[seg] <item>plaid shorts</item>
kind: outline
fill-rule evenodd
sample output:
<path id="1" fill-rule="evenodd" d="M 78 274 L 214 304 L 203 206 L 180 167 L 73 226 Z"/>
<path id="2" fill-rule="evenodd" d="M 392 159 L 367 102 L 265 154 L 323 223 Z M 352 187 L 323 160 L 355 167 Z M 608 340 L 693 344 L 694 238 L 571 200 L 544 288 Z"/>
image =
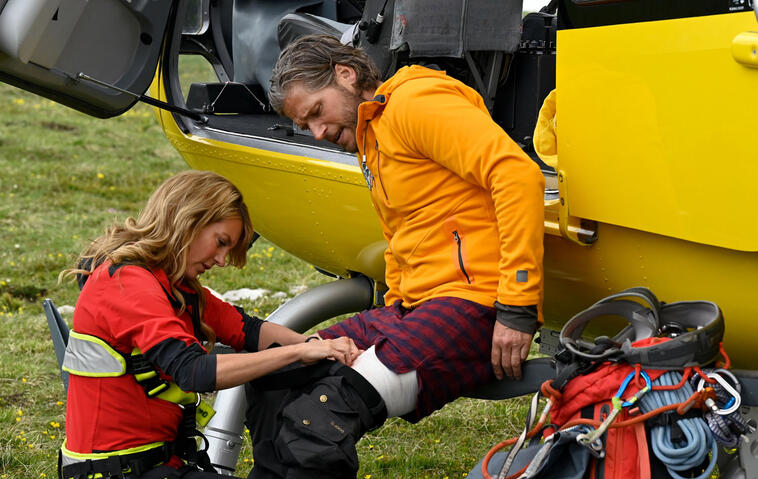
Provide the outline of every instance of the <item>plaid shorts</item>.
<path id="1" fill-rule="evenodd" d="M 405 309 L 399 300 L 389 306 L 365 311 L 323 330 L 318 333 L 325 338 L 344 336 L 351 337 L 359 348 L 365 349 L 375 344 L 376 353 L 381 362 L 394 372 L 400 374 L 413 370 L 417 371 L 419 390 L 416 410 L 402 417 L 411 422 L 416 422 L 453 400 L 495 379 L 490 361 L 492 336 L 496 315 L 494 308 L 459 298 L 446 297 L 429 300 L 412 309 Z"/>

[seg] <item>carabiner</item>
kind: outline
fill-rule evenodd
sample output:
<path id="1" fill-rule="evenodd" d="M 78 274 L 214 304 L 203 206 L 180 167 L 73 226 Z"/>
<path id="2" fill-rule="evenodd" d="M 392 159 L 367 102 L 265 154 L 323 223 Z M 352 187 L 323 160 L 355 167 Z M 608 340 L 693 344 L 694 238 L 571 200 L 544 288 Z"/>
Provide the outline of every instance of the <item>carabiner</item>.
<path id="1" fill-rule="evenodd" d="M 652 386 L 650 376 L 642 369 L 640 373 L 645 381 L 645 386 L 636 393 L 630 398 L 622 403 L 622 407 L 627 407 L 631 406 L 639 400 L 644 394 L 650 390 Z M 622 395 L 631 381 L 635 376 L 635 371 L 631 371 L 623 382 L 615 396 L 616 398 L 621 399 Z"/>
<path id="2" fill-rule="evenodd" d="M 706 404 L 712 411 L 714 413 L 720 415 L 728 415 L 738 410 L 741 404 L 741 398 L 740 393 L 721 375 L 726 373 L 733 381 L 737 381 L 736 377 L 728 371 L 724 370 L 719 370 L 707 373 L 707 377 L 715 379 L 720 386 L 733 397 L 725 404 L 724 408 L 720 408 L 712 399 L 707 399 Z M 705 383 L 705 379 L 701 378 L 698 383 L 697 390 L 700 391 L 704 388 Z"/>

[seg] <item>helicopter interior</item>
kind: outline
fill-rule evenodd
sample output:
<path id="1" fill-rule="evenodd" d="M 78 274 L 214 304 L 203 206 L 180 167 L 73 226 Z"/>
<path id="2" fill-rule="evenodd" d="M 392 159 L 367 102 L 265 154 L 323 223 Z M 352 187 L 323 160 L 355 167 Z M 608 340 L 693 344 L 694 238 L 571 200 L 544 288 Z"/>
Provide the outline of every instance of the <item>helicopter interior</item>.
<path id="1" fill-rule="evenodd" d="M 435 1 L 384 0 L 350 1 L 329 0 L 249 1 L 238 0 L 234 2 L 219 2 L 209 15 L 208 28 L 199 33 L 185 31 L 174 54 L 201 54 L 212 66 L 219 81 L 192 83 L 184 97 L 176 74 L 170 79 L 167 91 L 175 103 L 185 103 L 190 110 L 207 115 L 207 128 L 240 135 L 279 140 L 288 143 L 338 150 L 338 147 L 315 140 L 309 132 L 298 129 L 289 119 L 278 116 L 267 104 L 267 91 L 272 69 L 282 48 L 300 36 L 312 33 L 330 34 L 365 50 L 378 66 L 383 78 L 387 78 L 404 65 L 419 64 L 443 70 L 478 90 L 497 122 L 548 173 L 551 169 L 540 161 L 533 149 L 531 138 L 542 101 L 555 85 L 556 14 L 531 12 L 522 19 L 521 1 L 502 4 L 483 0 L 463 2 L 459 0 Z"/>

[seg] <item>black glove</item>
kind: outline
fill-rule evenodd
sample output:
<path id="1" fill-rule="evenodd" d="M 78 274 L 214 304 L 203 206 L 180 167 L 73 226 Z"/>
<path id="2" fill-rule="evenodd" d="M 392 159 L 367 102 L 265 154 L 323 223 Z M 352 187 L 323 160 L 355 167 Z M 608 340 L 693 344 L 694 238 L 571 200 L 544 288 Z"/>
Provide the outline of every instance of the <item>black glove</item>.
<path id="1" fill-rule="evenodd" d="M 536 331 L 538 326 L 538 311 L 536 305 L 524 306 L 518 306 L 504 305 L 496 301 L 494 305 L 497 314 L 496 318 L 499 323 L 507 327 L 515 330 L 533 335 Z"/>

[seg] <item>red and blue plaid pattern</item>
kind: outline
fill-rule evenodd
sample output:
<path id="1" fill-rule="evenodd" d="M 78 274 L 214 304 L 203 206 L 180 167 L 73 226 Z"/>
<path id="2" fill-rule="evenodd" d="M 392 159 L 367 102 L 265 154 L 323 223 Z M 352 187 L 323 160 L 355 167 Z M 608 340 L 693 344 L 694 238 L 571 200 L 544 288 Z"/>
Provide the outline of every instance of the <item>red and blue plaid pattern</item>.
<path id="1" fill-rule="evenodd" d="M 351 337 L 359 348 L 366 349 L 374 344 L 379 360 L 393 371 L 399 374 L 413 370 L 417 371 L 419 386 L 418 400 L 416 410 L 402 417 L 411 422 L 416 422 L 453 400 L 494 379 L 490 358 L 492 335 L 496 316 L 495 309 L 459 298 L 446 297 L 431 299 L 412 309 L 405 309 L 399 300 L 389 306 L 365 311 L 323 330 L 318 333 L 325 338 L 344 336 Z"/>

